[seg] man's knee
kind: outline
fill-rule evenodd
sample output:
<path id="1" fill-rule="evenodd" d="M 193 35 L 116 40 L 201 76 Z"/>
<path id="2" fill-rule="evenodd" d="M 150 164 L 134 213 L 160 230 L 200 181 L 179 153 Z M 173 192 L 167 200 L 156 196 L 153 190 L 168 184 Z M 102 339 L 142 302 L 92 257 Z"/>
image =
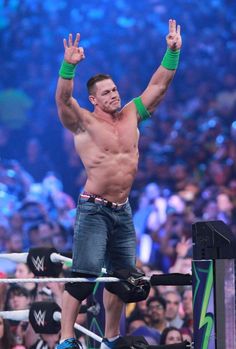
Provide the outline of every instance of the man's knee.
<path id="1" fill-rule="evenodd" d="M 73 297 L 79 301 L 81 301 L 81 302 L 89 296 L 93 291 L 95 284 L 94 282 L 69 282 L 65 284 L 65 290 Z M 87 274 L 82 273 L 72 272 L 72 277 L 85 278 L 91 278 L 96 277 L 95 275 Z"/>

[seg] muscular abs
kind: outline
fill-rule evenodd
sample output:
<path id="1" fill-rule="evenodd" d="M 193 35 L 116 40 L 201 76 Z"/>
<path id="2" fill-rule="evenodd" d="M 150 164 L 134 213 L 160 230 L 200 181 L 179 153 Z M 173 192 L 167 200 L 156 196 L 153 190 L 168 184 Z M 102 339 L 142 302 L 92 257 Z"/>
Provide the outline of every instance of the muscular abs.
<path id="1" fill-rule="evenodd" d="M 86 191 L 100 196 L 110 201 L 121 203 L 127 199 L 137 170 L 138 158 L 138 143 L 139 133 L 137 127 L 136 117 L 128 119 L 128 117 L 109 122 L 100 119 L 93 116 L 93 119 L 86 129 L 75 136 L 75 147 L 85 167 L 87 174 L 87 180 L 85 186 Z"/>

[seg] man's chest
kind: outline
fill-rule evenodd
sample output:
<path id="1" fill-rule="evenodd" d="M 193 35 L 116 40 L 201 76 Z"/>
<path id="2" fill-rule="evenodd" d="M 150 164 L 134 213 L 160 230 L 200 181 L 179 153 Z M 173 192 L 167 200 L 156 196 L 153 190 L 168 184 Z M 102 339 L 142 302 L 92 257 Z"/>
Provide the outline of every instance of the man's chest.
<path id="1" fill-rule="evenodd" d="M 114 124 L 99 120 L 88 132 L 91 137 L 91 141 L 95 143 L 97 146 L 102 147 L 105 151 L 124 152 L 133 152 L 131 151 L 137 148 L 139 136 L 139 131 L 137 127 L 137 123 L 132 120 L 125 121 L 119 121 Z"/>

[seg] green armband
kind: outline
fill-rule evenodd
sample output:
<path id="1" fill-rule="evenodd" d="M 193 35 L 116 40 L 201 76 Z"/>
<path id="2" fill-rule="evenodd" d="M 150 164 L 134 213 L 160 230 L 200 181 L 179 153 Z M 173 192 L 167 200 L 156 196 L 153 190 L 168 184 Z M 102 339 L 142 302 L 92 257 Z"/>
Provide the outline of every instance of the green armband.
<path id="1" fill-rule="evenodd" d="M 64 60 L 62 63 L 62 64 L 59 71 L 59 76 L 65 79 L 73 79 L 75 75 L 76 65 L 74 64 L 69 63 Z"/>
<path id="2" fill-rule="evenodd" d="M 144 105 L 142 101 L 140 96 L 135 98 L 134 97 L 133 101 L 135 105 L 139 115 L 142 120 L 145 120 L 151 117 L 151 115 Z"/>
<path id="3" fill-rule="evenodd" d="M 180 53 L 180 50 L 172 51 L 171 49 L 167 48 L 167 50 L 165 54 L 161 63 L 162 66 L 169 70 L 176 70 L 178 66 Z"/>

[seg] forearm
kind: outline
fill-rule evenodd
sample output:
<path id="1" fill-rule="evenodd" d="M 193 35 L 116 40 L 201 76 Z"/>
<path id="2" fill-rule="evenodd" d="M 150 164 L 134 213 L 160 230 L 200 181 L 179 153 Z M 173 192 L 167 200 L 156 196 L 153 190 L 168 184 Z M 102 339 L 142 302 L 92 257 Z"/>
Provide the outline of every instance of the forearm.
<path id="1" fill-rule="evenodd" d="M 174 51 L 168 48 L 163 58 L 160 66 L 153 75 L 150 81 L 150 84 L 156 86 L 161 86 L 165 89 L 167 89 L 175 74 L 179 61 L 180 50 L 176 50 Z"/>
<path id="2" fill-rule="evenodd" d="M 151 78 L 149 83 L 146 89 L 142 95 L 142 100 L 149 112 L 153 112 L 157 106 L 163 99 L 174 76 L 178 65 L 179 57 L 179 51 L 172 51 L 168 49 L 163 58 L 161 64 L 155 72 Z"/>
<path id="3" fill-rule="evenodd" d="M 155 89 L 155 94 L 160 97 L 164 97 L 165 94 L 175 74 L 176 70 L 171 70 L 167 69 L 161 65 L 160 65 L 153 75 L 149 83 L 148 87 L 151 89 Z"/>
<path id="4" fill-rule="evenodd" d="M 59 77 L 57 85 L 56 94 L 56 101 L 58 106 L 70 106 L 72 102 L 72 96 L 73 88 L 74 84 L 72 79 L 66 79 Z"/>
<path id="5" fill-rule="evenodd" d="M 73 89 L 73 80 L 66 79 L 60 78 L 58 79 L 58 83 L 56 93 L 56 102 L 58 111 L 58 115 L 63 125 L 74 133 L 78 131 L 79 126 L 82 119 L 82 113 L 79 111 L 82 109 L 80 109 L 78 104 L 72 95 Z"/>
<path id="6" fill-rule="evenodd" d="M 68 63 L 68 62 L 64 60 L 60 68 L 59 72 L 59 76 L 56 93 L 56 99 L 57 103 L 64 105 L 70 105 L 72 102 L 72 95 L 74 83 L 73 84 L 73 79 L 75 76 L 76 65 L 74 64 Z"/>

